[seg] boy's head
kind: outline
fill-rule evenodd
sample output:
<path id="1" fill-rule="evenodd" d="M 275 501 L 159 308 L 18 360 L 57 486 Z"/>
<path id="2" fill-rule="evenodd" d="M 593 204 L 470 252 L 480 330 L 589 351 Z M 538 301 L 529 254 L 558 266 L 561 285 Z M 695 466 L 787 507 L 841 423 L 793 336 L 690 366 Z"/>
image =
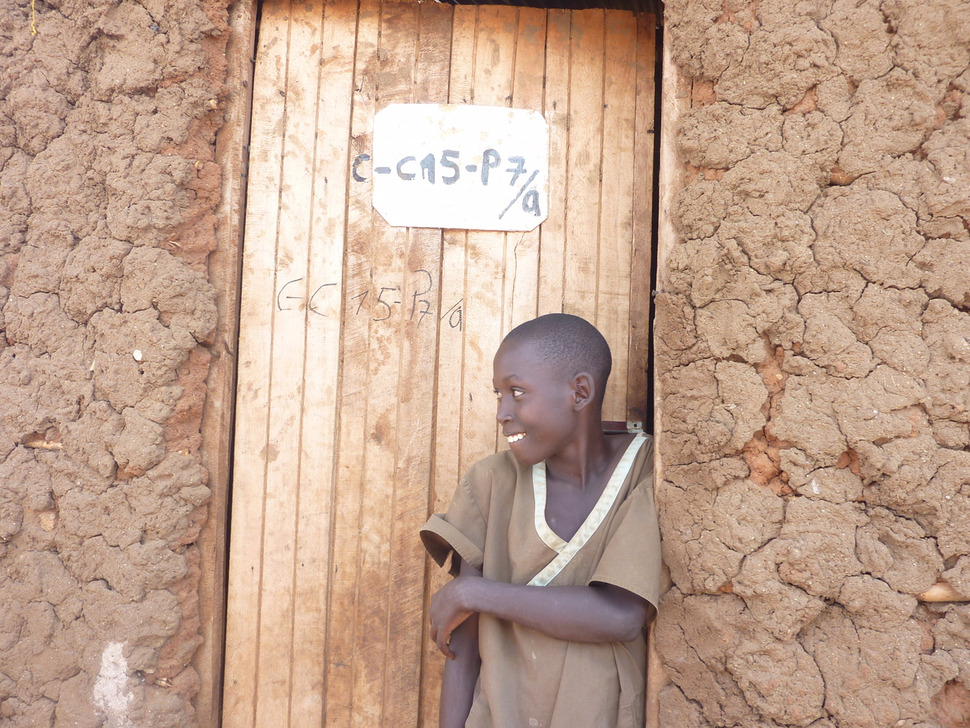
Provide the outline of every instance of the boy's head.
<path id="1" fill-rule="evenodd" d="M 497 418 L 516 458 L 525 465 L 535 464 L 565 451 L 580 433 L 600 432 L 600 416 L 604 390 L 611 366 L 611 356 L 605 340 L 593 326 L 579 317 L 562 314 L 552 314 L 524 323 L 508 334 L 494 357 L 493 382 L 498 399 Z"/>
<path id="2" fill-rule="evenodd" d="M 596 389 L 597 401 L 601 404 L 612 365 L 612 358 L 608 343 L 599 331 L 585 319 L 571 314 L 555 313 L 541 316 L 521 324 L 510 331 L 503 341 L 502 348 L 512 344 L 528 343 L 538 357 L 558 370 L 567 380 L 582 372 L 587 372 L 593 377 Z"/>

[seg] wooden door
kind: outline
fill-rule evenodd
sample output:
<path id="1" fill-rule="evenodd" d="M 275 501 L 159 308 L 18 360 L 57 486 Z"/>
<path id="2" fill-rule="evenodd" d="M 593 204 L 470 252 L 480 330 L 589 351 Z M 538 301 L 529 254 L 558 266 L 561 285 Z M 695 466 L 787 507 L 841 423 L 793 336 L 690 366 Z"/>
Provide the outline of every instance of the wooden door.
<path id="1" fill-rule="evenodd" d="M 654 18 L 616 11 L 571 11 L 408 2 L 263 2 L 256 63 L 240 326 L 223 723 L 228 726 L 434 727 L 442 661 L 427 638 L 426 603 L 443 578 L 427 561 L 416 533 L 430 512 L 444 507 L 462 470 L 499 447 L 490 379 L 492 354 L 511 326 L 542 313 L 566 310 L 594 321 L 612 344 L 616 364 L 606 403 L 607 420 L 643 421 L 646 404 L 650 270 L 650 184 L 653 160 Z M 541 110 L 550 126 L 550 214 L 539 230 L 523 234 L 389 227 L 372 207 L 367 156 L 375 111 L 399 102 L 469 103 Z"/>

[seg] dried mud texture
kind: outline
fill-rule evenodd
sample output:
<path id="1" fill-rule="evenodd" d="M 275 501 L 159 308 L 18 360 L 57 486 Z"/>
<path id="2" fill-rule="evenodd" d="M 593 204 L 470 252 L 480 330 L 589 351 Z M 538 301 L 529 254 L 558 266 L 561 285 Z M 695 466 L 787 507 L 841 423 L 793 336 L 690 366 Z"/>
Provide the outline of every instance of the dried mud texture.
<path id="1" fill-rule="evenodd" d="M 0 724 L 11 727 L 194 726 L 192 703 L 199 681 L 189 662 L 199 644 L 197 535 L 205 519 L 209 493 L 198 453 L 200 420 L 216 310 L 205 266 L 212 247 L 220 173 L 213 156 L 225 70 L 226 6 L 224 1 L 15 0 L 0 5 L 0 358 L 0 676 Z"/>
<path id="2" fill-rule="evenodd" d="M 757 0 L 669 0 L 665 25 L 674 60 L 693 88 L 676 136 L 685 181 L 671 212 L 680 235 L 666 256 L 656 303 L 662 482 L 658 484 L 664 553 L 674 583 L 660 606 L 658 645 L 671 681 L 659 695 L 662 726 L 950 727 L 970 725 L 970 603 L 923 603 L 919 595 L 941 580 L 970 598 L 970 183 L 970 5 L 962 0 Z"/>

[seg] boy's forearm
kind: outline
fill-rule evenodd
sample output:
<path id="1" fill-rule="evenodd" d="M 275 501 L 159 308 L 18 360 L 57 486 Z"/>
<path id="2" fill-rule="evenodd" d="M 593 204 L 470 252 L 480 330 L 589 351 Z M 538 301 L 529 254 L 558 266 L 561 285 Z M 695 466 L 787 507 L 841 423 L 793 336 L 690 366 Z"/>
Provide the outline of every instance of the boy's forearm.
<path id="1" fill-rule="evenodd" d="M 455 657 L 446 661 L 442 683 L 440 705 L 439 728 L 464 728 L 473 699 L 481 663 L 478 645 L 478 614 L 468 617 L 452 634 L 450 643 Z"/>
<path id="2" fill-rule="evenodd" d="M 464 606 L 469 610 L 490 615 L 526 626 L 558 639 L 581 642 L 624 642 L 636 638 L 643 626 L 647 612 L 647 602 L 628 591 L 608 585 L 582 586 L 538 586 L 516 585 L 482 579 L 468 580 L 462 595 Z"/>

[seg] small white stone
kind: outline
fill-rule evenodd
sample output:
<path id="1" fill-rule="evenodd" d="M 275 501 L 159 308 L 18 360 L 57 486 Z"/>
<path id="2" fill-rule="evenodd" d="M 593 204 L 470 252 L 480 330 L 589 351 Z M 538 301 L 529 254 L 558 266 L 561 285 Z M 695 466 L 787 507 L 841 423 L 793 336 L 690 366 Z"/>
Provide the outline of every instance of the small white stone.
<path id="1" fill-rule="evenodd" d="M 133 351 L 132 355 L 135 361 L 141 361 L 143 357 L 142 352 L 142 351 L 137 349 Z"/>

